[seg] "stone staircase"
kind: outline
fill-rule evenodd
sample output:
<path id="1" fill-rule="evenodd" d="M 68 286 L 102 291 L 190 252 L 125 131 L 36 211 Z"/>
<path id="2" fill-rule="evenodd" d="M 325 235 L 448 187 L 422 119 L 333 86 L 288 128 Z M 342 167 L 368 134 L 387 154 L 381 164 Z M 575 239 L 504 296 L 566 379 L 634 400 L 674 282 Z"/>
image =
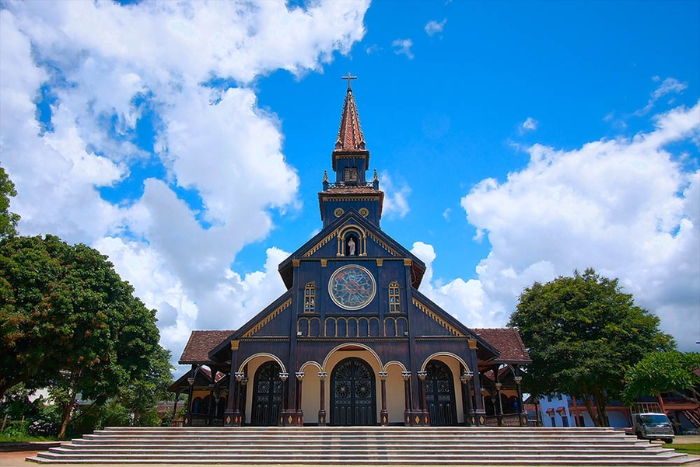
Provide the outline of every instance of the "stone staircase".
<path id="1" fill-rule="evenodd" d="M 191 464 L 290 465 L 392 465 L 399 466 L 422 465 L 520 465 L 571 466 L 575 465 L 616 466 L 679 465 L 697 460 L 658 445 L 627 436 L 622 432 L 605 428 L 502 428 L 456 427 L 305 427 L 173 428 L 107 428 L 26 459 L 41 463 Z"/>

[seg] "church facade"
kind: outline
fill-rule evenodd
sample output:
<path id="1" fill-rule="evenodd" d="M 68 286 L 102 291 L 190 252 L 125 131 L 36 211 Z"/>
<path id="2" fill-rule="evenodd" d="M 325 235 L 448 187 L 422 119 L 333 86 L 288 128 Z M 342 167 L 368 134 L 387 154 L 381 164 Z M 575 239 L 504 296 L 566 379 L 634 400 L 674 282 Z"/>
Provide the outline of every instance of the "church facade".
<path id="1" fill-rule="evenodd" d="M 338 135 L 332 155 L 331 177 L 326 172 L 318 198 L 323 229 L 278 266 L 287 291 L 236 331 L 193 331 L 179 363 L 191 365 L 191 370 L 174 383 L 170 390 L 189 395 L 183 424 L 261 425 L 441 425 L 526 424 L 520 387 L 522 370 L 530 361 L 516 329 L 470 329 L 418 291 L 426 265 L 380 228 L 384 196 L 375 170 L 370 176 L 370 154 L 367 150 L 349 77 Z"/>

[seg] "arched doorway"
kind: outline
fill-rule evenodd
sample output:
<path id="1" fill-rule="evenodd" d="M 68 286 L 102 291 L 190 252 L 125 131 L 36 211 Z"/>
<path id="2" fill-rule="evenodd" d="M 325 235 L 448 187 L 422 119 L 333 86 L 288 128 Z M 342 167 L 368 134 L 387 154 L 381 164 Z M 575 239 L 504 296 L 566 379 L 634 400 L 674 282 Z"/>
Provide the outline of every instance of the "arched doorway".
<path id="1" fill-rule="evenodd" d="M 432 359 L 426 366 L 427 378 L 424 380 L 426 396 L 426 401 L 431 421 L 431 425 L 436 426 L 453 425 L 457 425 L 455 392 L 452 373 L 446 364 Z"/>
<path id="2" fill-rule="evenodd" d="M 260 366 L 257 370 L 254 378 L 253 399 L 251 421 L 251 425 L 264 426 L 270 426 L 277 425 L 283 396 L 283 384 L 279 377 L 281 369 L 278 363 L 274 361 L 269 361 Z"/>
<path id="3" fill-rule="evenodd" d="M 331 425 L 376 425 L 376 402 L 375 398 L 376 390 L 374 375 L 370 366 L 362 359 L 350 357 L 340 361 L 335 367 L 331 376 Z"/>

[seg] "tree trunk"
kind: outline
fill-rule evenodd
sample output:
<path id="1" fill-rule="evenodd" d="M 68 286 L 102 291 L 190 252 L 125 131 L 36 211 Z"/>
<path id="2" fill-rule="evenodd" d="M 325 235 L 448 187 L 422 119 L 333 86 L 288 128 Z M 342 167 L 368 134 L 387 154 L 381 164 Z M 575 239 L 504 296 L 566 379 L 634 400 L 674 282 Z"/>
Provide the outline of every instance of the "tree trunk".
<path id="1" fill-rule="evenodd" d="M 584 404 L 589 415 L 595 426 L 597 427 L 601 426 L 599 419 L 599 414 L 593 409 L 590 395 L 585 395 L 582 400 L 583 400 Z"/>
<path id="2" fill-rule="evenodd" d="M 601 390 L 596 390 L 593 395 L 599 417 L 600 425 L 597 426 L 608 427 L 609 425 L 609 421 L 607 415 L 607 409 L 606 405 L 607 403 L 607 399 Z"/>
<path id="3" fill-rule="evenodd" d="M 71 416 L 73 408 L 74 408 L 76 399 L 76 393 L 71 393 L 69 400 L 66 404 L 63 416 L 61 427 L 57 436 L 59 440 L 65 439 L 67 428 L 67 426 Z"/>

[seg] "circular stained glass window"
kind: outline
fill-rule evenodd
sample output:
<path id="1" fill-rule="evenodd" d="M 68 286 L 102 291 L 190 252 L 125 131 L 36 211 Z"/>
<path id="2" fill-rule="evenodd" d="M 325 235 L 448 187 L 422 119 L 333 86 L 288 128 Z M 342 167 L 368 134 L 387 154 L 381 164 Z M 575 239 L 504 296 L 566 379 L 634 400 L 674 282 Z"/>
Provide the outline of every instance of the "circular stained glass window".
<path id="1" fill-rule="evenodd" d="M 337 305 L 345 309 L 352 310 L 363 308 L 373 299 L 376 291 L 376 286 L 375 281 L 371 273 L 366 268 L 356 265 L 348 265 L 340 268 L 334 272 L 329 282 L 329 292 L 332 299 Z"/>

